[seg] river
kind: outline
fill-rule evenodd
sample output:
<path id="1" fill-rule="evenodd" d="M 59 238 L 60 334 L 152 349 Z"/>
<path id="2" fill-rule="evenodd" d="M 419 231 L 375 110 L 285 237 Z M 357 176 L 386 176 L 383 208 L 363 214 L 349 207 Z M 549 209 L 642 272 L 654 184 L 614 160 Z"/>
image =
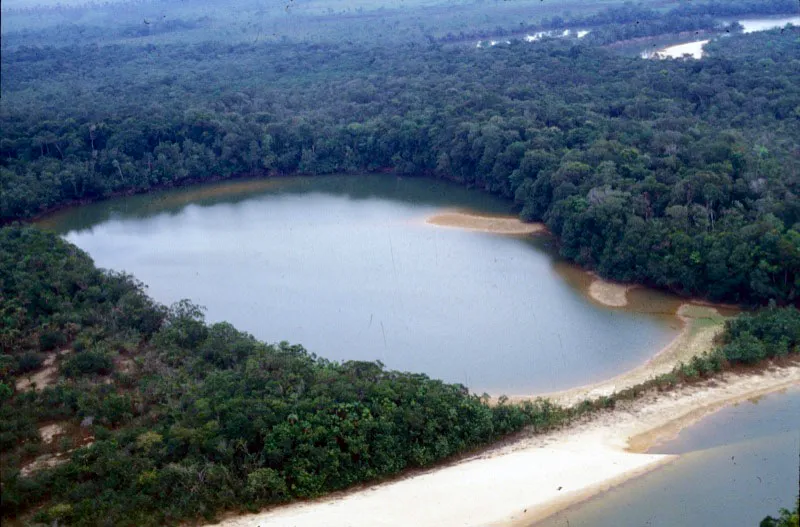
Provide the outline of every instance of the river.
<path id="1" fill-rule="evenodd" d="M 713 525 L 733 527 L 756 527 L 766 515 L 776 515 L 781 507 L 792 508 L 798 491 L 798 450 L 800 446 L 800 389 L 796 388 L 788 392 L 776 394 L 723 409 L 681 432 L 676 439 L 651 450 L 652 453 L 681 454 L 677 460 L 647 475 L 627 482 L 586 502 L 566 510 L 543 522 L 537 523 L 535 527 L 602 527 L 635 526 L 662 527 Z"/>
<path id="2" fill-rule="evenodd" d="M 606 379 L 644 362 L 674 337 L 680 326 L 671 315 L 642 312 L 674 309 L 675 303 L 654 292 L 636 291 L 632 309 L 610 309 L 590 301 L 574 269 L 555 258 L 545 237 L 506 236 L 431 226 L 424 219 L 439 210 L 457 207 L 494 214 L 511 212 L 509 202 L 449 182 L 389 176 L 329 176 L 225 183 L 116 199 L 64 211 L 43 222 L 89 253 L 100 267 L 128 271 L 149 286 L 149 293 L 164 304 L 187 298 L 207 307 L 208 321 L 227 321 L 263 340 L 300 342 L 313 352 L 331 360 L 380 360 L 390 368 L 418 372 L 467 386 L 474 391 L 509 395 L 548 392 Z"/>
<path id="3" fill-rule="evenodd" d="M 703 46 L 709 42 L 709 39 L 693 41 L 675 44 L 658 49 L 654 51 L 647 50 L 641 53 L 641 58 L 680 58 L 686 55 L 696 59 L 701 59 L 704 53 Z M 746 34 L 761 31 L 784 27 L 788 24 L 796 25 L 800 25 L 800 16 L 780 16 L 776 17 L 769 17 L 746 19 L 736 21 L 742 26 L 742 32 Z M 726 24 L 731 21 L 725 21 Z"/>

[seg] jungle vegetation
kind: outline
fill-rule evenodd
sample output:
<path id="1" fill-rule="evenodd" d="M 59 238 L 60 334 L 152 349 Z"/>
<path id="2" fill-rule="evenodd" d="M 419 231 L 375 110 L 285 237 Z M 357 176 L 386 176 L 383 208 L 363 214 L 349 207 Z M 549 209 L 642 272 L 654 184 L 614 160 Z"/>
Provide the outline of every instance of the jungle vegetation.
<path id="1" fill-rule="evenodd" d="M 219 178 L 374 171 L 447 178 L 516 200 L 523 220 L 544 222 L 558 238 L 562 255 L 607 277 L 651 285 L 685 295 L 753 305 L 796 303 L 800 297 L 800 203 L 798 199 L 800 116 L 799 28 L 722 38 L 709 44 L 704 60 L 647 60 L 621 55 L 587 38 L 518 42 L 482 48 L 431 41 L 392 45 L 345 43 L 204 43 L 23 46 L 3 53 L 0 158 L 0 218 L 5 221 L 28 218 L 57 207 L 125 193 Z"/>
<path id="2" fill-rule="evenodd" d="M 7 519 L 24 516 L 33 521 L 77 525 L 161 525 L 212 517 L 224 510 L 251 510 L 296 499 L 309 498 L 432 464 L 474 449 L 529 426 L 539 433 L 645 393 L 707 378 L 732 366 L 754 364 L 800 352 L 800 310 L 771 307 L 730 320 L 717 349 L 643 385 L 567 409 L 543 400 L 512 405 L 502 398 L 494 405 L 460 385 L 446 384 L 423 375 L 386 370 L 380 362 L 330 362 L 292 343 L 263 343 L 225 323 L 206 324 L 201 308 L 185 300 L 167 308 L 148 297 L 144 285 L 128 275 L 97 269 L 86 253 L 56 235 L 33 227 L 0 227 L 0 457 L 2 472 L 2 515 Z M 43 441 L 39 427 L 55 423 L 61 427 L 52 442 Z"/>

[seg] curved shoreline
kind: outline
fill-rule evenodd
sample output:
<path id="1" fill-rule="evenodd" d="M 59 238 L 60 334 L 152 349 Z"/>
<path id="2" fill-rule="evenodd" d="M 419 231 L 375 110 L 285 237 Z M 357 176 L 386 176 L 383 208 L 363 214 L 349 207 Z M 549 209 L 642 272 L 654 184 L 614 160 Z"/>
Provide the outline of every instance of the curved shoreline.
<path id="1" fill-rule="evenodd" d="M 311 502 L 293 504 L 254 514 L 229 518 L 218 524 L 227 527 L 255 527 L 259 525 L 306 527 L 325 525 L 330 527 L 471 525 L 530 525 L 632 478 L 639 476 L 673 460 L 677 456 L 640 453 L 718 409 L 751 398 L 800 385 L 800 362 L 755 373 L 729 373 L 712 380 L 680 388 L 665 394 L 651 393 L 635 401 L 618 404 L 615 409 L 599 413 L 585 421 L 551 433 L 525 436 L 507 445 L 496 447 L 453 464 L 403 479 Z"/>
<path id="2" fill-rule="evenodd" d="M 800 361 L 788 367 L 744 374 L 728 373 L 704 382 L 681 387 L 667 393 L 650 392 L 633 401 L 618 402 L 614 409 L 595 414 L 582 421 L 553 432 L 537 435 L 528 432 L 506 444 L 490 447 L 478 454 L 396 480 L 340 493 L 317 501 L 291 504 L 252 515 L 230 517 L 221 523 L 224 527 L 255 527 L 265 522 L 278 526 L 306 527 L 323 524 L 333 527 L 384 525 L 462 525 L 529 526 L 634 478 L 639 477 L 674 460 L 677 456 L 645 453 L 653 446 L 674 437 L 682 430 L 721 408 L 754 397 L 800 385 Z M 711 348 L 715 336 L 723 329 L 725 318 L 713 307 L 684 303 L 675 314 L 683 326 L 676 338 L 641 366 L 605 381 L 544 396 L 561 405 L 573 405 L 585 399 L 609 394 L 643 382 L 672 369 L 676 364 Z M 518 396 L 510 400 L 531 400 L 536 396 Z"/>
<path id="3" fill-rule="evenodd" d="M 681 362 L 688 362 L 692 357 L 712 348 L 714 339 L 724 328 L 724 318 L 715 308 L 686 303 L 680 306 L 675 314 L 681 324 L 681 329 L 675 338 L 644 363 L 609 379 L 590 384 L 548 393 L 529 395 L 514 395 L 508 397 L 509 401 L 516 402 L 546 398 L 559 405 L 568 406 L 579 403 L 584 400 L 608 395 L 645 382 L 662 374 L 668 373 Z M 697 324 L 699 320 L 711 320 L 710 324 L 705 325 Z"/>

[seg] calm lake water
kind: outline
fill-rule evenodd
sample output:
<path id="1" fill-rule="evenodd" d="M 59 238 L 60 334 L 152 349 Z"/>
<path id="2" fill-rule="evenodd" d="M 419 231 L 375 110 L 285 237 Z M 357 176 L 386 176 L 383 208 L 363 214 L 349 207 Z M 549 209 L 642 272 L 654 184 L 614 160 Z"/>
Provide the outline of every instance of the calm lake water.
<path id="1" fill-rule="evenodd" d="M 632 527 L 636 526 L 661 527 L 696 526 L 756 527 L 766 515 L 776 515 L 781 507 L 791 508 L 798 491 L 798 469 L 800 456 L 800 390 L 796 388 L 786 393 L 770 395 L 754 402 L 747 402 L 721 410 L 682 432 L 675 440 L 653 449 L 654 453 L 682 454 L 678 460 L 640 478 L 631 481 L 537 524 L 536 527 Z"/>
<path id="2" fill-rule="evenodd" d="M 230 183 L 119 199 L 65 211 L 43 222 L 89 253 L 100 267 L 128 271 L 149 286 L 149 293 L 164 304 L 187 298 L 207 307 L 208 321 L 227 321 L 263 340 L 297 342 L 318 355 L 334 360 L 379 360 L 393 369 L 426 373 L 432 377 L 465 384 L 476 392 L 517 394 L 555 390 L 604 379 L 643 362 L 674 337 L 678 328 L 674 317 L 606 308 L 592 303 L 551 255 L 543 238 L 502 236 L 427 225 L 424 218 L 447 207 L 460 207 L 490 213 L 509 213 L 510 202 L 445 182 L 389 176 L 334 176 Z"/>

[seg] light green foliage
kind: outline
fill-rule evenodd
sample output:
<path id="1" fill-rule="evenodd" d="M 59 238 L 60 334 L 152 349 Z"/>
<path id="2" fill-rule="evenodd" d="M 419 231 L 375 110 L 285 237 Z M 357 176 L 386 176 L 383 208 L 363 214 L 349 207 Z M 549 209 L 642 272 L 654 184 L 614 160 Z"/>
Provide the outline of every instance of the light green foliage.
<path id="1" fill-rule="evenodd" d="M 800 527 L 800 516 L 797 514 L 800 509 L 800 497 L 793 511 L 786 509 L 781 509 L 780 514 L 778 518 L 768 517 L 761 521 L 760 527 Z"/>

